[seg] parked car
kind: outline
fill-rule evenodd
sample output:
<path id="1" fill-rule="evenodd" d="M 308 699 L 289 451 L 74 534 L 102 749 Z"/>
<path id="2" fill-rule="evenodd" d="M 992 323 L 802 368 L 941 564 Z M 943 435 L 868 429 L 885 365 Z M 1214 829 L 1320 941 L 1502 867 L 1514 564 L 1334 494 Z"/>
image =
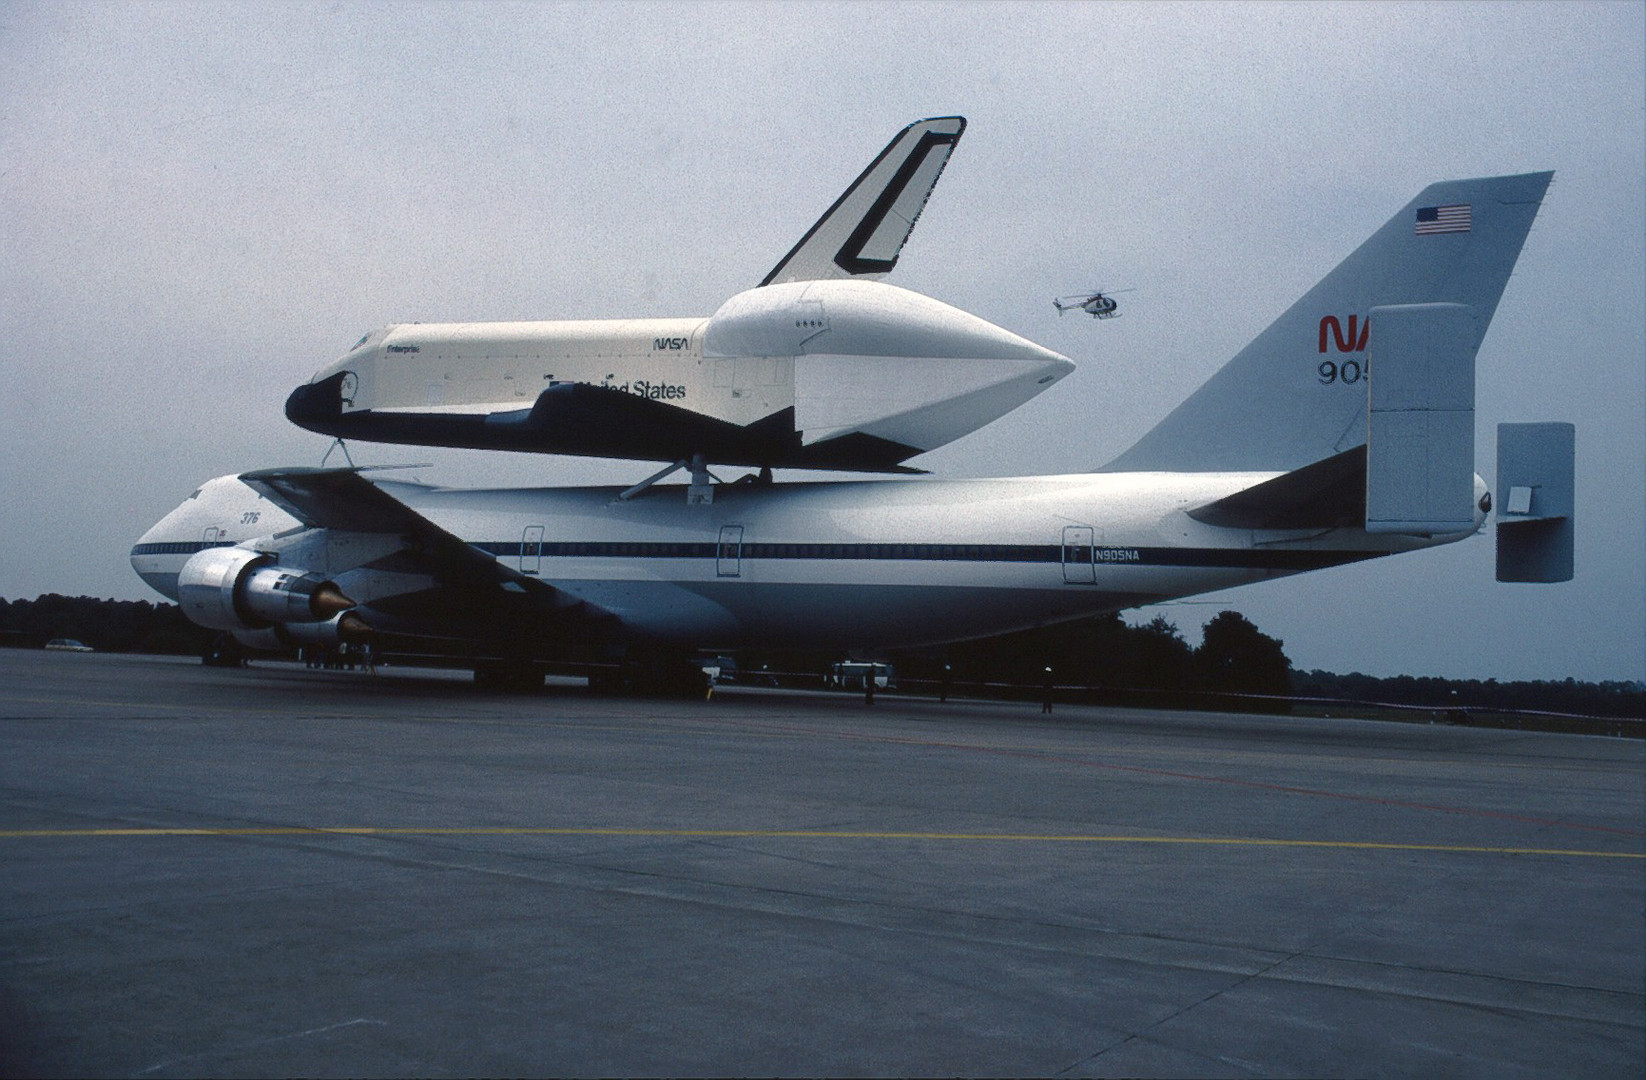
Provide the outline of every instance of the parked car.
<path id="1" fill-rule="evenodd" d="M 46 650 L 78 652 L 94 652 L 93 648 L 75 639 L 63 638 L 50 639 L 44 647 Z"/>

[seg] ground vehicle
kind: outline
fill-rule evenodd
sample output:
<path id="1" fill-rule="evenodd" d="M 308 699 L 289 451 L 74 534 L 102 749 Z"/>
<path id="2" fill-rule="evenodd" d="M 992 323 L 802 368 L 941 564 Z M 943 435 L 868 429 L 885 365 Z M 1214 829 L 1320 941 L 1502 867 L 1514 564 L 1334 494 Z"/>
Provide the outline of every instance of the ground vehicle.
<path id="1" fill-rule="evenodd" d="M 44 648 L 51 651 L 92 652 L 96 650 L 75 639 L 65 638 L 55 638 L 47 642 Z"/>
<path id="2" fill-rule="evenodd" d="M 883 663 L 860 661 L 844 661 L 833 664 L 825 684 L 834 689 L 861 691 L 865 689 L 865 680 L 872 677 L 877 689 L 893 689 L 897 685 L 893 665 Z"/>

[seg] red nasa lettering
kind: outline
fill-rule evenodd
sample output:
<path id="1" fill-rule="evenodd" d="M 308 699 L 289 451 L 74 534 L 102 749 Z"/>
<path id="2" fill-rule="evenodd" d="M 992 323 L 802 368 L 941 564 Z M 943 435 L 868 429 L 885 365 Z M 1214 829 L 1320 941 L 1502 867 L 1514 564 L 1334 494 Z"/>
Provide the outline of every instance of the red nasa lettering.
<path id="1" fill-rule="evenodd" d="M 1328 350 L 1328 329 L 1338 352 L 1357 352 L 1366 350 L 1369 330 L 1369 318 L 1361 325 L 1356 315 L 1347 316 L 1347 332 L 1346 336 L 1342 324 L 1336 316 L 1327 315 L 1320 320 L 1318 351 L 1325 354 Z"/>

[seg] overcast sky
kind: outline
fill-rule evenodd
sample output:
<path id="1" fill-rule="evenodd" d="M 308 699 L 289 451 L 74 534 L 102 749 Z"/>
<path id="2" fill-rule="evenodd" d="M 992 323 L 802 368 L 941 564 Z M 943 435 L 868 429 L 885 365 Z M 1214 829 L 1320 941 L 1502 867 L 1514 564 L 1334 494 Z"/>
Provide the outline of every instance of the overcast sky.
<path id="1" fill-rule="evenodd" d="M 891 281 L 964 308 L 1072 357 L 1078 372 L 1017 412 L 914 463 L 947 477 L 1081 471 L 1125 449 L 1424 186 L 1435 180 L 1553 169 L 1557 175 L 1478 357 L 1478 470 L 1492 483 L 1498 421 L 1567 420 L 1578 424 L 1577 581 L 1553 586 L 1495 584 L 1491 538 L 1217 594 L 1218 604 L 1162 607 L 1191 640 L 1221 606 L 1244 611 L 1302 667 L 1488 678 L 1646 678 L 1646 155 L 1642 4 L 941 5 L 12 4 L 0 16 L 0 597 L 29 598 L 44 592 L 155 599 L 128 567 L 132 540 L 210 475 L 319 461 L 328 441 L 284 421 L 285 395 L 372 327 L 390 322 L 704 315 L 763 276 L 899 127 L 922 116 L 962 113 L 971 123 Z M 357 444 L 356 461 L 430 461 L 430 483 L 632 483 L 653 465 Z M 1091 287 L 1133 288 L 1118 320 L 1057 319 L 1051 296 Z"/>

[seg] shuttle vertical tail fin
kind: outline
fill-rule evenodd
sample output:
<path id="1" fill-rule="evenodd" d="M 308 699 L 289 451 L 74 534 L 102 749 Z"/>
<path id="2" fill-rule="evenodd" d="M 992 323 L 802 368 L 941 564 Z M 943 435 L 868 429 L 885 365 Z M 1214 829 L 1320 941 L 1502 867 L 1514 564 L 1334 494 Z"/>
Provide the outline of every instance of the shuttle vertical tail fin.
<path id="1" fill-rule="evenodd" d="M 903 129 L 759 285 L 853 277 L 879 279 L 892 269 L 965 127 L 965 118 L 954 116 L 920 120 Z"/>
<path id="2" fill-rule="evenodd" d="M 1473 311 L 1472 340 L 1466 343 L 1471 358 L 1487 329 L 1553 173 L 1544 173 L 1442 182 L 1425 189 L 1161 422 L 1101 471 L 1291 471 L 1366 443 L 1368 352 L 1371 313 L 1373 308 L 1433 304 L 1461 305 Z"/>

